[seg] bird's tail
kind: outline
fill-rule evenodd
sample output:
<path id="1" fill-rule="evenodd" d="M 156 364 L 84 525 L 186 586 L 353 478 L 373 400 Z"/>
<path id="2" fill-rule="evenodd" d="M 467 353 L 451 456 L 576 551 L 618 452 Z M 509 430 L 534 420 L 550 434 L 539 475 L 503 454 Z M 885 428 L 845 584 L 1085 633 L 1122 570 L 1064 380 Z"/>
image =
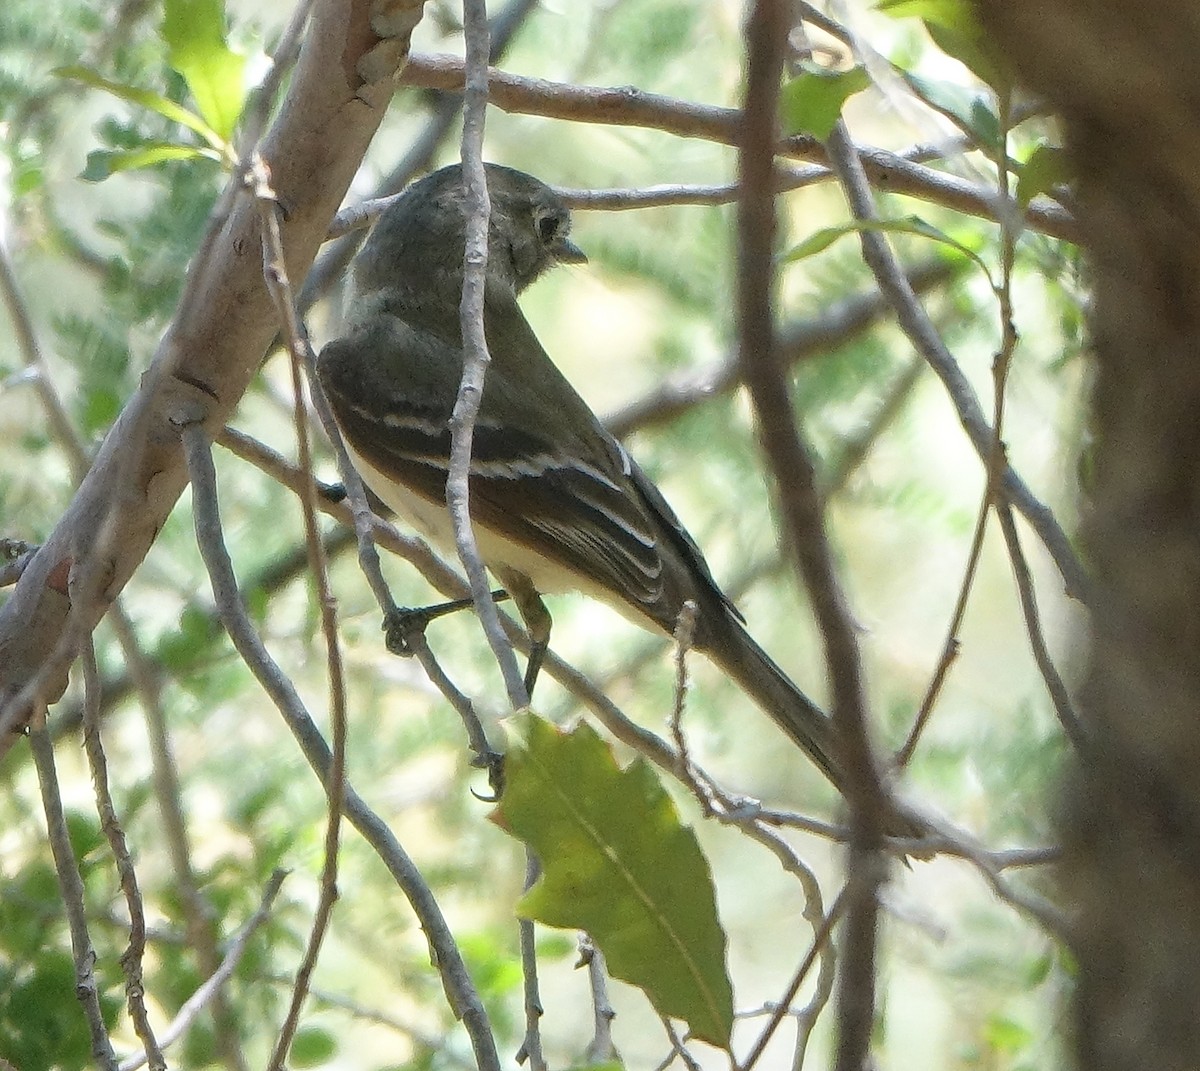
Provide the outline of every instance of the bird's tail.
<path id="1" fill-rule="evenodd" d="M 844 794 L 845 782 L 840 764 L 835 757 L 836 745 L 833 726 L 828 716 L 799 689 L 731 614 L 725 614 L 721 626 L 710 630 L 700 648 L 750 696 L 795 743 L 804 750 L 838 790 Z"/>

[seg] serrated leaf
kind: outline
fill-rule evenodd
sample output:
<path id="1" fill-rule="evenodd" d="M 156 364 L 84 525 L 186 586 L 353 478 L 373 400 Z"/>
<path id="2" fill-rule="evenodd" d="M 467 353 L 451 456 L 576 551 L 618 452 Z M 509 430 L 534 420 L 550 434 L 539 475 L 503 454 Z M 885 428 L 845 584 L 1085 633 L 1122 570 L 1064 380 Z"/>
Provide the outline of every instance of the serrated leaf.
<path id="1" fill-rule="evenodd" d="M 784 129 L 787 134 L 807 133 L 822 141 L 828 138 L 841 113 L 845 100 L 871 85 L 870 76 L 864 67 L 858 66 L 845 71 L 831 70 L 812 64 L 804 64 L 800 74 L 786 83 L 781 90 L 780 108 Z"/>
<path id="2" fill-rule="evenodd" d="M 91 87 L 103 90 L 121 99 L 156 112 L 168 119 L 192 129 L 218 151 L 225 151 L 225 140 L 198 115 L 154 91 L 109 80 L 90 68 L 79 66 L 57 67 L 53 73 L 60 77 L 80 82 Z"/>
<path id="3" fill-rule="evenodd" d="M 225 142 L 230 139 L 245 100 L 245 57 L 228 47 L 225 34 L 224 0 L 165 0 L 162 33 L 169 50 L 168 61 L 184 78 L 202 116 Z"/>
<path id="4" fill-rule="evenodd" d="M 99 182 L 118 172 L 141 169 L 169 160 L 195 159 L 200 157 L 221 160 L 220 154 L 210 149 L 173 143 L 151 143 L 137 149 L 115 150 L 94 150 L 89 152 L 86 165 L 80 177 L 86 181 Z"/>
<path id="5" fill-rule="evenodd" d="M 868 231 L 887 233 L 901 233 L 921 237 L 938 242 L 965 256 L 980 267 L 991 283 L 991 274 L 986 264 L 977 252 L 915 215 L 897 219 L 886 219 L 867 221 L 854 220 L 818 230 L 784 254 L 781 259 L 785 263 L 795 262 L 822 252 L 843 236 Z"/>
<path id="6" fill-rule="evenodd" d="M 949 119 L 981 147 L 994 149 L 999 145 L 1001 136 L 998 116 L 983 96 L 968 87 L 955 82 L 925 78 L 905 71 L 899 71 L 900 75 L 918 97 L 933 109 Z"/>
<path id="7" fill-rule="evenodd" d="M 727 1050 L 733 1021 L 732 992 L 725 965 L 725 936 L 718 920 L 711 872 L 690 828 L 682 825 L 675 807 L 651 768 L 639 758 L 622 770 L 610 749 L 586 723 L 568 733 L 530 714 L 516 725 L 522 742 L 507 755 L 505 792 L 493 818 L 534 850 L 542 865 L 542 876 L 517 905 L 519 914 L 551 926 L 586 930 L 604 954 L 611 975 L 641 988 L 661 1015 L 685 1020 L 692 1035 Z"/>
<path id="8" fill-rule="evenodd" d="M 1068 159 L 1062 149 L 1048 144 L 1039 144 L 1021 167 L 1018 176 L 1016 191 L 1017 200 L 1022 207 L 1026 207 L 1036 196 L 1050 192 L 1054 187 L 1068 181 L 1071 176 Z"/>

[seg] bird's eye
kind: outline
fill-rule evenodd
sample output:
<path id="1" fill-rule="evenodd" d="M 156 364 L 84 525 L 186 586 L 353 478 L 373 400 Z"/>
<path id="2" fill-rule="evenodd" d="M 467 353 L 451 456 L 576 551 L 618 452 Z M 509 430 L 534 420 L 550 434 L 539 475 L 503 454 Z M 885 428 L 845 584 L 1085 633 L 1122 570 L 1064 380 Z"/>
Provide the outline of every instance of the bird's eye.
<path id="1" fill-rule="evenodd" d="M 539 238 L 545 245 L 549 245 L 557 238 L 561 223 L 560 219 L 554 214 L 549 213 L 540 215 L 535 218 L 535 224 Z"/>

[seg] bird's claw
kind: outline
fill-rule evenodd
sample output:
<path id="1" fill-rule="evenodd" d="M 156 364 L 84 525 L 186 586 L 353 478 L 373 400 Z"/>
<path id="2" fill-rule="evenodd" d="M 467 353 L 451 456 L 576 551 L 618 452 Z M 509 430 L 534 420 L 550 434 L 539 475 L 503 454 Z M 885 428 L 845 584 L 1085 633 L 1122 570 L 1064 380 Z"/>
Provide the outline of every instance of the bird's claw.
<path id="1" fill-rule="evenodd" d="M 411 637 L 422 634 L 436 615 L 430 613 L 430 608 L 396 608 L 385 615 L 382 627 L 384 634 L 386 648 L 390 653 L 402 657 L 412 657 L 415 652 L 411 642 Z"/>
<path id="2" fill-rule="evenodd" d="M 471 789 L 472 795 L 481 802 L 490 803 L 499 802 L 504 791 L 505 783 L 504 754 L 489 750 L 484 753 L 477 753 L 470 764 L 477 768 L 486 768 L 488 772 L 488 779 L 492 794 L 483 794 Z"/>

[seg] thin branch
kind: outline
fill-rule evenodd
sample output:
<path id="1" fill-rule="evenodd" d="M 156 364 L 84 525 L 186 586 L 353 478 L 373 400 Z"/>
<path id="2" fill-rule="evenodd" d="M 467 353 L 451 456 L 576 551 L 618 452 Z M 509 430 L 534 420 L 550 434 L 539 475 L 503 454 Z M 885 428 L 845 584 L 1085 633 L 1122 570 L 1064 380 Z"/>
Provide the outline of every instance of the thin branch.
<path id="1" fill-rule="evenodd" d="M 292 684 L 263 646 L 244 607 L 221 532 L 214 468 L 209 443 L 201 425 L 185 425 L 181 430 L 187 467 L 193 486 L 193 508 L 198 542 L 213 588 L 219 610 L 235 648 L 279 710 L 310 765 L 328 790 L 333 770 L 332 754 Z M 343 811 L 383 861 L 411 904 L 431 945 L 431 952 L 454 1014 L 463 1020 L 481 1071 L 499 1071 L 500 1064 L 487 1014 L 435 897 L 391 830 L 346 782 Z"/>
<path id="2" fill-rule="evenodd" d="M 362 1004 L 340 993 L 313 987 L 310 991 L 310 997 L 317 1005 L 346 1012 L 352 1017 L 389 1028 L 412 1042 L 415 1046 L 436 1054 L 438 1061 L 468 1071 L 473 1071 L 475 1064 L 469 1057 L 456 1049 L 444 1033 L 439 1034 L 400 1018 L 391 1010 L 386 1011 Z M 291 989 L 294 979 L 290 976 L 269 973 L 262 976 L 266 981 Z"/>
<path id="3" fill-rule="evenodd" d="M 736 351 L 705 368 L 693 369 L 660 384 L 651 391 L 606 417 L 605 426 L 620 439 L 640 430 L 665 424 L 705 401 L 730 393 L 741 384 L 741 368 Z M 781 367 L 790 369 L 799 363 L 821 357 L 849 343 L 883 321 L 893 308 L 879 290 L 838 300 L 813 316 L 794 320 L 780 330 L 776 342 L 776 351 Z M 957 270 L 945 261 L 930 261 L 909 269 L 908 277 L 915 292 L 925 293 L 954 278 Z"/>
<path id="4" fill-rule="evenodd" d="M 282 870 L 276 870 L 266 884 L 258 908 L 233 937 L 219 966 L 180 1008 L 174 1019 L 162 1033 L 161 1046 L 165 1050 L 185 1034 L 207 1005 L 213 1001 L 233 974 L 247 949 L 250 937 L 268 919 L 275 899 L 287 874 Z M 117 1071 L 137 1071 L 148 1062 L 144 1051 L 122 1062 Z"/>
<path id="5" fill-rule="evenodd" d="M 1064 732 L 1075 748 L 1082 752 L 1088 745 L 1087 734 L 1075 710 L 1067 687 L 1053 662 L 1042 630 L 1033 579 L 1021 546 L 1012 510 L 1001 504 L 996 511 L 1010 560 L 1033 655 Z"/>
<path id="6" fill-rule="evenodd" d="M 488 71 L 489 102 L 505 111 L 580 122 L 631 126 L 660 130 L 679 136 L 701 138 L 734 147 L 744 118 L 737 110 L 682 101 L 628 87 L 588 87 L 524 78 L 491 67 Z M 995 221 L 997 212 L 991 190 L 912 162 L 895 153 L 869 147 L 858 148 L 872 183 L 881 189 L 920 198 L 963 213 Z M 448 55 L 413 54 L 400 77 L 401 84 L 452 91 L 463 89 L 463 63 Z M 1036 204 L 1029 208 L 1028 227 L 1051 236 L 1075 242 L 1079 240 L 1076 219 L 1056 204 Z M 828 162 L 824 148 L 812 138 L 796 136 L 777 142 L 776 149 L 780 154 L 824 164 Z"/>
<path id="7" fill-rule="evenodd" d="M 204 971 L 211 972 L 218 963 L 215 934 L 206 906 L 196 887 L 191 867 L 185 827 L 179 803 L 179 789 L 163 721 L 157 686 L 139 648 L 133 626 L 119 597 L 108 612 L 126 663 L 138 687 L 150 734 L 155 787 L 167 831 L 175 876 L 179 882 L 190 935 Z M 7 251 L 0 243 L 0 283 L 14 321 L 25 366 L 33 373 L 34 386 L 54 436 L 66 454 L 75 483 L 82 483 L 90 463 L 84 444 L 49 374 L 49 370 L 41 354 L 31 317 L 21 294 Z M 234 1019 L 222 996 L 213 1004 L 219 1047 L 228 1065 L 236 1071 L 244 1071 L 246 1065 L 238 1047 Z M 99 704 L 105 700 L 98 681 L 90 699 Z M 56 733 L 62 732 L 62 718 L 56 722 Z M 85 651 L 91 651 L 91 642 L 84 644 Z M 150 1039 L 148 1051 L 155 1049 Z M 84 710 L 89 699 L 85 692 Z M 144 1007 L 139 1016 L 144 1020 Z"/>
<path id="8" fill-rule="evenodd" d="M 323 639 L 326 647 L 332 745 L 330 773 L 326 783 L 328 814 L 320 890 L 307 945 L 297 974 L 290 1005 L 268 1066 L 273 1071 L 281 1071 L 297 1029 L 303 1004 L 338 895 L 337 880 L 343 794 L 345 790 L 346 694 L 335 607 L 317 522 L 308 417 L 304 399 L 304 367 L 308 348 L 298 317 L 288 276 L 280 226 L 280 212 L 269 169 L 256 150 L 248 176 L 262 220 L 264 277 L 278 312 L 289 351 L 299 468 L 305 475 L 300 494 L 306 546 L 317 590 Z"/>
<path id="9" fill-rule="evenodd" d="M 585 1059 L 589 1065 L 609 1062 L 619 1062 L 619 1055 L 612 1036 L 612 1025 L 616 1015 L 608 994 L 608 974 L 603 954 L 587 934 L 582 934 L 579 943 L 579 959 L 576 966 L 585 966 L 587 970 L 593 1010 L 593 1035 L 585 1050 Z"/>
<path id="10" fill-rule="evenodd" d="M 815 932 L 808 952 L 799 965 L 783 996 L 776 1004 L 766 1025 L 745 1059 L 736 1065 L 736 1071 L 751 1071 L 763 1054 L 767 1045 L 782 1021 L 788 1014 L 801 986 L 824 948 L 829 944 L 834 926 L 845 910 L 849 896 L 848 890 L 843 890 Z"/>
<path id="11" fill-rule="evenodd" d="M 117 817 L 109 786 L 107 761 L 99 732 L 99 675 L 94 649 L 89 642 L 83 654 L 85 695 L 84 712 L 84 742 L 92 777 L 101 827 L 112 851 L 129 915 L 129 944 L 120 961 L 126 976 L 126 992 L 127 1004 L 134 1029 L 143 1045 L 151 1071 L 166 1071 L 166 1062 L 149 1020 L 145 1002 L 143 964 L 146 942 L 146 928 L 144 906 L 123 830 Z"/>
<path id="12" fill-rule="evenodd" d="M 239 255 L 259 242 L 259 224 L 254 206 L 238 200 L 236 183 L 231 183 L 214 211 L 169 330 L 163 336 L 155 358 L 101 446 L 85 480 L 0 611 L 0 754 L 8 749 L 40 700 L 57 700 L 65 688 L 67 667 L 86 637 L 145 557 L 187 481 L 177 429 L 179 422 L 199 417 L 218 428 L 236 405 L 277 330 L 256 258 Z M 368 0 L 316 0 L 286 102 L 264 140 L 263 152 L 275 165 L 275 183 L 289 207 L 286 230 L 289 271 L 300 275 L 309 265 L 392 95 L 395 70 L 407 53 L 408 35 L 422 13 L 421 0 L 394 0 L 382 30 L 372 30 Z M 320 167 L 295 145 L 320 145 Z M 70 577 L 71 597 L 66 599 L 63 575 Z"/>
<path id="13" fill-rule="evenodd" d="M 91 1037 L 91 1052 L 98 1066 L 106 1071 L 117 1071 L 117 1061 L 104 1021 L 94 971 L 97 957 L 88 932 L 83 881 L 71 846 L 56 773 L 53 745 L 47 730 L 44 706 L 30 725 L 29 738 L 45 811 L 48 835 L 71 937 L 76 973 L 75 991 L 84 1011 Z"/>
<path id="14" fill-rule="evenodd" d="M 135 689 L 148 735 L 154 793 L 161 818 L 171 872 L 177 888 L 186 927 L 187 943 L 195 952 L 201 972 L 207 977 L 219 968 L 221 957 L 212 906 L 201 890 L 196 877 L 178 773 L 162 703 L 162 675 L 158 660 L 142 651 L 133 623 L 119 599 L 107 617 L 120 644 L 128 675 L 101 682 L 97 725 L 113 699 L 108 690 L 115 687 L 118 696 L 131 687 Z M 236 1016 L 223 990 L 214 993 L 212 1004 L 213 1025 L 222 1059 L 235 1071 L 246 1071 L 247 1064 L 239 1044 Z M 60 735 L 70 724 L 72 712 L 62 710 L 62 703 L 56 713 L 56 730 Z"/>
<path id="15" fill-rule="evenodd" d="M 531 1071 L 547 1071 L 548 1065 L 543 1052 L 540 1028 L 540 1021 L 544 1011 L 539 988 L 536 948 L 535 924 L 532 919 L 518 918 L 520 954 L 523 983 L 523 1004 L 525 1020 L 525 1032 L 515 1060 L 519 1065 L 527 1062 Z M 524 888 L 526 892 L 534 885 L 541 873 L 540 864 L 535 854 L 527 848 Z"/>
<path id="16" fill-rule="evenodd" d="M 462 175 L 465 197 L 466 227 L 460 319 L 463 354 L 463 374 L 450 421 L 451 438 L 449 468 L 446 484 L 446 500 L 451 516 L 458 555 L 467 577 L 479 620 L 501 672 L 513 710 L 528 706 L 529 698 L 513 650 L 502 629 L 471 522 L 469 506 L 469 475 L 474 428 L 481 402 L 490 356 L 483 323 L 491 207 L 482 156 L 484 121 L 488 99 L 487 59 L 488 37 L 485 0 L 463 0 L 466 47 L 464 112 L 461 147 Z"/>
<path id="17" fill-rule="evenodd" d="M 434 105 L 433 112 L 422 131 L 413 138 L 406 152 L 390 173 L 378 185 L 371 203 L 382 207 L 403 190 L 417 174 L 430 168 L 437 151 L 450 132 L 461 109 L 461 98 L 453 94 L 442 94 Z M 336 240 L 320 256 L 305 280 L 296 302 L 302 315 L 341 278 L 361 243 L 363 235 L 355 233 L 352 227 L 341 233 L 338 222 L 345 214 L 359 222 L 355 226 L 364 226 L 371 220 L 362 218 L 353 206 L 339 213 L 327 236 Z M 517 31 L 531 12 L 538 6 L 538 0 L 512 0 L 491 23 L 489 59 L 493 64 L 502 58 Z"/>

